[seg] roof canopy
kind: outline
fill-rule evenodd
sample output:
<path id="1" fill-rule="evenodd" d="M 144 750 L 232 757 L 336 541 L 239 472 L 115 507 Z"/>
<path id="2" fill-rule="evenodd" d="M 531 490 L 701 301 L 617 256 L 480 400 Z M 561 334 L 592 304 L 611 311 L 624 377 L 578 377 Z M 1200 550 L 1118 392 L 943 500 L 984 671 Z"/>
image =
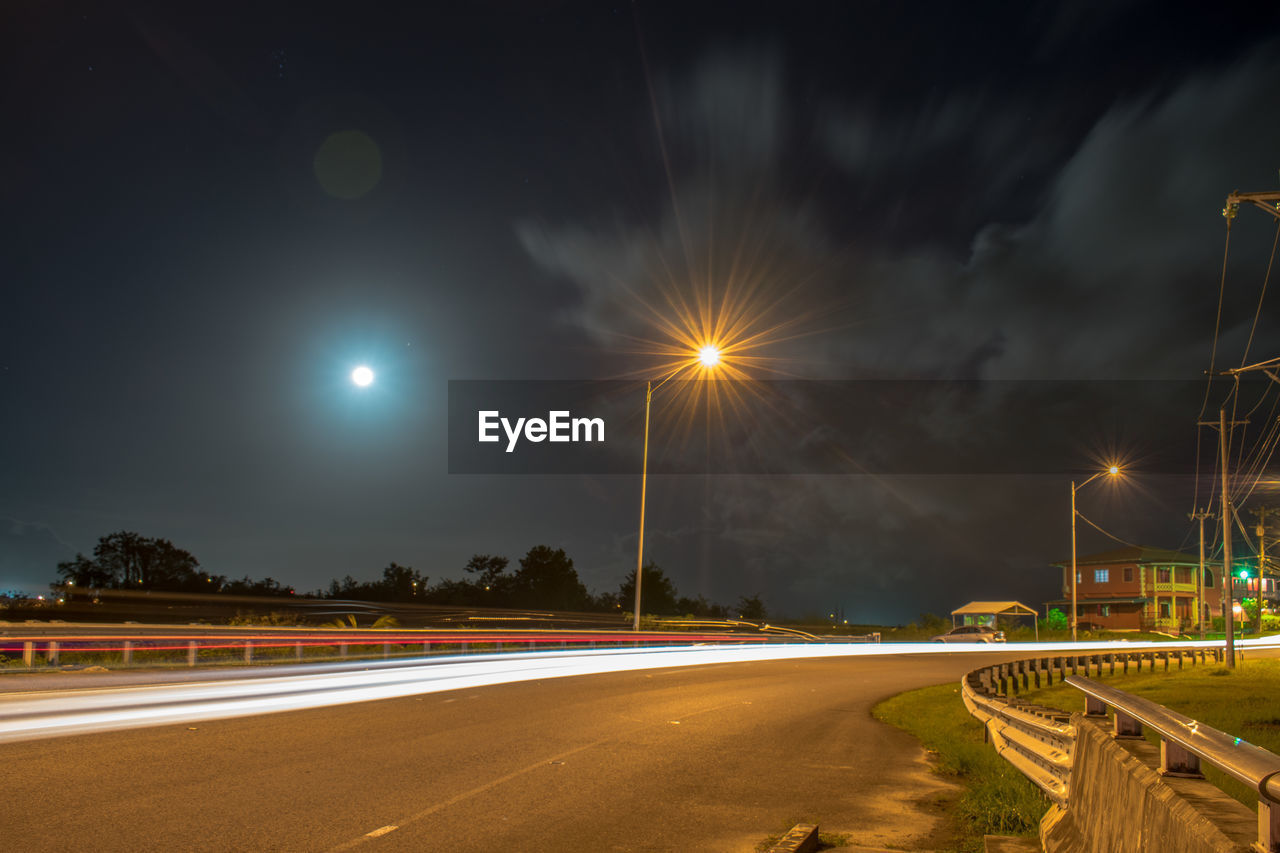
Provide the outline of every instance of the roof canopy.
<path id="1" fill-rule="evenodd" d="M 988 615 L 1037 616 L 1037 611 L 1017 601 L 973 601 L 951 612 L 951 616 L 966 615 Z"/>

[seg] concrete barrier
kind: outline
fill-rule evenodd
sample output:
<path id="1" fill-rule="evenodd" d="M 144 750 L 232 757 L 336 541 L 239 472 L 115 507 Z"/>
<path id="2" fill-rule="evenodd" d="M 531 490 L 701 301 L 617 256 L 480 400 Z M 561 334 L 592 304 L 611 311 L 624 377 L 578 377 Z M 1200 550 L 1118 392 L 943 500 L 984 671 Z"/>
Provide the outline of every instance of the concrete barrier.
<path id="1" fill-rule="evenodd" d="M 1159 749 L 1144 739 L 1117 740 L 1104 722 L 1075 713 L 1071 720 L 1076 732 L 1070 781 L 1070 807 L 1054 805 L 1040 823 L 1041 846 L 1048 853 L 1243 853 L 1254 850 L 1257 817 L 1253 812 L 1202 779 L 1163 777 L 1157 772 Z"/>

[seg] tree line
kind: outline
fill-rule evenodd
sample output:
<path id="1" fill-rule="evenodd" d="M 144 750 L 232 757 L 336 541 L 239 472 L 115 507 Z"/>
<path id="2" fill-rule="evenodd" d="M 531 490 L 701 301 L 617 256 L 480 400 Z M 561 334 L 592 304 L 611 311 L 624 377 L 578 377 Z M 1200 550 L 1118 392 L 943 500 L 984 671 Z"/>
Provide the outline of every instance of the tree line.
<path id="1" fill-rule="evenodd" d="M 609 612 L 631 611 L 635 603 L 635 570 L 628 573 L 615 592 L 590 593 L 581 581 L 570 557 L 562 550 L 539 544 L 530 549 L 513 569 L 505 556 L 476 554 L 465 564 L 463 579 L 442 579 L 433 584 L 416 569 L 393 562 L 383 569 L 380 579 L 360 581 L 348 575 L 302 597 L 483 607 Z M 294 596 L 298 591 L 269 577 L 258 580 L 246 576 L 238 580 L 200 570 L 197 558 L 165 539 L 147 538 L 128 530 L 101 536 L 91 558 L 81 554 L 56 566 L 59 580 L 50 586 L 56 594 L 68 598 L 91 594 L 96 590 L 135 590 L 268 596 Z M 764 619 L 768 611 L 758 595 L 742 596 L 733 608 L 699 597 L 680 596 L 673 581 L 653 562 L 644 567 L 642 612 L 655 615 L 686 615 L 717 619 L 733 618 Z"/>

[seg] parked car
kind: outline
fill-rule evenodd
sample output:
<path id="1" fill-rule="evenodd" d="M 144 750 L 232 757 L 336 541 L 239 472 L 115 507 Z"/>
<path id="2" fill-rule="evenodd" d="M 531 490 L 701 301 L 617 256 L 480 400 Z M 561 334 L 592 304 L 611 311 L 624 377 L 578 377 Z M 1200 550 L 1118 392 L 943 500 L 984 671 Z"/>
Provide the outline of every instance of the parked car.
<path id="1" fill-rule="evenodd" d="M 956 627 L 944 633 L 931 638 L 931 642 L 950 643 L 1002 643 L 1006 641 L 1004 632 L 987 626 L 974 625 Z"/>

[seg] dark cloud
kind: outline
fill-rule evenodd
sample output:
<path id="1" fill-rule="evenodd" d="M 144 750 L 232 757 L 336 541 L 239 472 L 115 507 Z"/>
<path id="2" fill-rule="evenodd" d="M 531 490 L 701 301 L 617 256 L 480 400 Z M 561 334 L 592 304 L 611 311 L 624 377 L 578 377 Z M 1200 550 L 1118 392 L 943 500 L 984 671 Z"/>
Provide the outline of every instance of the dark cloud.
<path id="1" fill-rule="evenodd" d="M 519 237 L 536 264 L 578 284 L 580 299 L 570 318 L 600 340 L 650 338 L 673 290 L 703 288 L 718 300 L 744 283 L 805 333 L 779 343 L 773 353 L 803 375 L 1059 379 L 1194 379 L 1207 364 L 1222 245 L 1221 203 L 1230 188 L 1271 186 L 1280 127 L 1271 107 L 1280 73 L 1275 50 L 1260 50 L 1226 68 L 1190 73 L 1168 91 L 1117 101 L 1079 140 L 1036 147 L 1025 127 L 1032 104 L 985 95 L 941 97 L 887 120 L 829 100 L 813 124 L 822 146 L 853 186 L 924 167 L 941 158 L 967 174 L 966 193 L 984 186 L 998 199 L 1020 175 L 1044 173 L 1035 209 L 1022 219 L 975 224 L 967 253 L 924 235 L 905 248 L 839 244 L 822 205 L 787 196 L 778 177 L 789 172 L 774 116 L 800 111 L 799 105 L 779 100 L 786 89 L 782 62 L 718 52 L 664 89 L 663 114 L 683 117 L 672 125 L 672 149 L 697 151 L 700 161 L 673 175 L 671 202 L 655 220 L 602 229 L 580 224 L 520 224 Z M 678 510 L 704 519 L 695 529 L 669 526 L 652 536 L 675 562 L 675 579 L 730 577 L 793 611 L 824 600 L 905 616 L 964 598 L 1053 595 L 1055 578 L 1046 563 L 1065 554 L 1065 478 L 739 478 L 706 486 Z M 1237 227 L 1254 251 L 1229 280 L 1220 351 L 1239 355 L 1252 313 L 1264 221 Z M 1151 504 L 1115 508 L 1113 524 L 1177 548 L 1184 529 L 1176 507 L 1162 504 L 1162 523 L 1152 525 Z M 940 409 L 927 421 L 960 435 L 1010 414 L 997 394 L 976 410 Z M 800 309 L 787 318 L 787 289 L 802 286 L 821 318 Z M 1156 409 L 1151 417 L 1183 419 L 1190 447 L 1195 411 Z M 733 164 L 734 181 L 717 182 L 706 177 L 721 163 Z M 1083 439 L 1080 458 L 1062 463 L 1088 469 L 1091 447 Z M 902 601 L 903 588 L 928 585 L 917 603 Z M 1265 314 L 1257 340 L 1280 340 Z M 938 197 L 937 203 L 968 207 L 966 197 Z M 1163 483 L 1183 495 L 1185 479 Z"/>

